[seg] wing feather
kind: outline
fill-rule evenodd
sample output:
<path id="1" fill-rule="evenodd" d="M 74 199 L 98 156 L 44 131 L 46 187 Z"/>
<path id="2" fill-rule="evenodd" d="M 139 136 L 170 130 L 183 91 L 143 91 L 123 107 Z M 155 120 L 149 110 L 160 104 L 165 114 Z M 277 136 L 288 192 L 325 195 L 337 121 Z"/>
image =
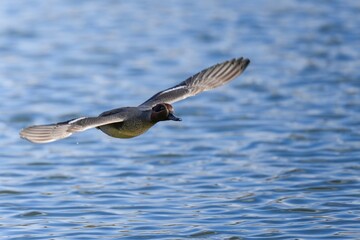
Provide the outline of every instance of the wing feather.
<path id="1" fill-rule="evenodd" d="M 31 142 L 36 143 L 46 143 L 56 141 L 68 137 L 74 133 L 84 131 L 88 129 L 97 127 L 117 122 L 121 122 L 125 119 L 121 116 L 114 114 L 116 115 L 93 117 L 83 117 L 74 119 L 67 121 L 54 124 L 42 125 L 37 125 L 28 127 L 24 129 L 20 132 L 20 136 L 25 139 Z"/>
<path id="2" fill-rule="evenodd" d="M 242 73 L 246 68 L 250 62 L 250 59 L 239 58 L 237 59 L 232 59 L 232 60 L 217 64 L 201 71 L 175 86 L 159 92 L 143 103 L 138 106 L 142 109 L 149 109 L 159 103 L 173 103 L 195 95 L 204 91 L 216 88 L 234 79 Z"/>

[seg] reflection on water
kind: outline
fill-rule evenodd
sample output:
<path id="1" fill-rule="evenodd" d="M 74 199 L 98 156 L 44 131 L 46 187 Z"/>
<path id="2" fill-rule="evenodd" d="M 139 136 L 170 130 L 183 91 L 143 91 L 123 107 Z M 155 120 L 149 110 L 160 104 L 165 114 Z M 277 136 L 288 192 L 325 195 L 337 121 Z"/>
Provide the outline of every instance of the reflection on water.
<path id="1" fill-rule="evenodd" d="M 0 2 L 0 113 L 0 214 L 1 233 L 8 239 L 47 239 L 51 238 L 88 239 L 112 238 L 133 239 L 352 239 L 359 234 L 359 164 L 360 144 L 359 119 L 360 107 L 359 54 L 359 3 L 352 1 L 309 2 L 281 1 L 274 4 L 267 1 L 180 1 L 40 1 L 36 0 L 24 2 L 5 0 Z M 62 141 L 46 145 L 34 145 L 19 139 L 18 132 L 23 126 L 59 121 L 81 116 L 91 116 L 115 107 L 139 104 L 158 91 L 174 85 L 207 66 L 238 56 L 250 57 L 252 63 L 242 77 L 222 88 L 175 104 L 176 112 L 184 121 L 159 124 L 141 137 L 125 140 L 110 138 L 96 130 L 85 132 Z"/>

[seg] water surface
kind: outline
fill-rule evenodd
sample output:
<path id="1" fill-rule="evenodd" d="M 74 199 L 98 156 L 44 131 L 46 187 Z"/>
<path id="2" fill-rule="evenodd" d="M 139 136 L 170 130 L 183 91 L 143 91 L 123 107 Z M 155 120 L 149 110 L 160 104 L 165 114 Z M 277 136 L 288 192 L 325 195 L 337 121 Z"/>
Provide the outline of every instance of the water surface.
<path id="1" fill-rule="evenodd" d="M 0 230 L 2 239 L 304 239 L 360 239 L 360 163 L 360 60 L 360 22 L 358 1 L 184 1 L 85 1 L 41 0 L 19 1 L 2 0 L 0 4 L 0 169 Z M 45 146 L 32 144 L 18 138 L 19 129 L 29 125 L 56 122 L 82 116 L 94 116 L 108 109 L 139 104 L 158 91 L 174 85 L 204 68 L 225 60 L 242 56 L 250 58 L 251 64 L 242 76 L 224 87 L 175 104 L 176 112 L 184 121 L 160 123 L 141 137 L 125 140 L 111 138 L 94 129 Z"/>

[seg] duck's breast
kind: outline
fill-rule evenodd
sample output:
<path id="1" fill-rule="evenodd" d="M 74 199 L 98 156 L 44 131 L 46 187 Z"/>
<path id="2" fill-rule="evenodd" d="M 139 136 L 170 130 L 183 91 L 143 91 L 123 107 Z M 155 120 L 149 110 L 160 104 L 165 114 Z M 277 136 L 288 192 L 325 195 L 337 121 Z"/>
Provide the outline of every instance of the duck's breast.
<path id="1" fill-rule="evenodd" d="M 122 122 L 109 124 L 99 127 L 99 129 L 108 135 L 117 138 L 132 138 L 140 135 L 144 133 L 155 124 L 136 119 L 129 119 L 127 120 Z"/>

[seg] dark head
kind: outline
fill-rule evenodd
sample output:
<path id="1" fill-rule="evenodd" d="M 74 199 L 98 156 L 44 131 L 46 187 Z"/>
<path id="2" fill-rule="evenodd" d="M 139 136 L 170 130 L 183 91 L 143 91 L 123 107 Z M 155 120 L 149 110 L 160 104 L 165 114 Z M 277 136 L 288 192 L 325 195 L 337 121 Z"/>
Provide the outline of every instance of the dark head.
<path id="1" fill-rule="evenodd" d="M 171 120 L 176 121 L 180 121 L 182 120 L 174 115 L 174 111 L 172 105 L 171 105 L 167 103 L 162 103 L 158 104 L 152 108 L 151 119 L 151 121 L 157 123 L 155 122 Z"/>

